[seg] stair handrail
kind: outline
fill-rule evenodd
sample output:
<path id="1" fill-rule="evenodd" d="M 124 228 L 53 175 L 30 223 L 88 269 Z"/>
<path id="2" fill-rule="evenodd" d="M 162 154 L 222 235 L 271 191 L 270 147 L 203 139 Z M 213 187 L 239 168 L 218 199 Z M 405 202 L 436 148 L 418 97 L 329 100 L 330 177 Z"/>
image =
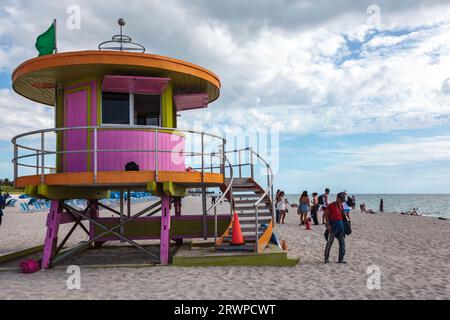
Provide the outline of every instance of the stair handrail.
<path id="1" fill-rule="evenodd" d="M 272 169 L 269 163 L 261 156 L 250 147 L 249 147 L 244 148 L 231 150 L 226 151 L 225 154 L 228 153 L 236 153 L 244 151 L 248 151 L 252 154 L 254 155 L 261 160 L 268 170 L 268 176 L 269 176 L 267 189 L 265 189 L 263 195 L 252 205 L 254 206 L 258 206 L 261 201 L 269 194 L 271 189 L 273 185 L 273 179 L 274 177 Z M 253 162 L 249 164 L 253 166 Z M 241 164 L 237 165 L 240 166 Z"/>
<path id="2" fill-rule="evenodd" d="M 217 207 L 217 206 L 225 197 L 232 189 L 232 184 L 234 180 L 233 173 L 233 171 L 231 163 L 228 158 L 224 154 L 224 161 L 228 162 L 230 170 L 230 182 L 225 190 L 219 199 L 207 210 L 207 214 L 208 214 Z M 233 205 L 232 207 L 233 202 L 234 201 L 230 200 L 231 211 L 233 209 Z M 224 173 L 224 180 L 225 178 L 225 171 Z"/>
<path id="3" fill-rule="evenodd" d="M 274 176 L 273 171 L 269 163 L 258 153 L 254 151 L 250 146 L 246 148 L 230 150 L 225 153 L 239 153 L 239 169 L 241 169 L 240 156 L 240 152 L 245 151 L 249 151 L 251 156 L 255 156 L 266 166 L 268 179 L 267 185 L 267 189 L 264 190 L 264 192 L 253 205 L 255 212 L 255 252 L 258 252 L 259 246 L 258 242 L 259 236 L 258 238 L 259 230 L 259 217 L 258 206 L 263 200 L 267 195 L 271 199 L 272 215 L 272 225 L 275 225 L 274 219 L 275 205 L 273 197 L 273 186 Z M 252 173 L 252 179 L 253 177 L 253 157 L 250 162 Z"/>
<path id="4" fill-rule="evenodd" d="M 214 241 L 216 242 L 217 240 L 217 235 L 218 229 L 217 222 L 218 224 L 217 217 L 217 206 L 221 203 L 228 193 L 230 194 L 229 200 L 230 210 L 230 216 L 232 217 L 233 212 L 234 208 L 234 201 L 232 191 L 232 187 L 234 179 L 233 172 L 233 167 L 231 163 L 227 157 L 225 152 L 223 150 L 222 155 L 224 163 L 228 163 L 230 170 L 230 180 L 228 185 L 224 192 L 223 192 L 221 197 L 217 200 L 215 202 L 206 212 L 207 216 L 213 209 L 214 211 L 214 221 L 215 229 L 214 233 L 215 237 Z M 225 182 L 226 171 L 225 168 L 223 173 L 224 179 Z"/>
<path id="5" fill-rule="evenodd" d="M 271 198 L 272 214 L 272 225 L 274 225 L 274 214 L 275 210 L 274 209 L 273 192 L 272 188 L 273 186 L 273 179 L 274 177 L 272 169 L 269 163 L 256 152 L 251 148 L 249 148 L 250 152 L 262 161 L 266 165 L 268 176 L 268 186 L 267 188 L 258 200 L 254 203 L 255 213 L 255 251 L 257 254 L 259 245 L 258 239 L 259 240 L 258 234 L 259 228 L 259 219 L 258 206 L 267 195 Z M 272 189 L 272 193 L 270 196 L 269 194 Z"/>

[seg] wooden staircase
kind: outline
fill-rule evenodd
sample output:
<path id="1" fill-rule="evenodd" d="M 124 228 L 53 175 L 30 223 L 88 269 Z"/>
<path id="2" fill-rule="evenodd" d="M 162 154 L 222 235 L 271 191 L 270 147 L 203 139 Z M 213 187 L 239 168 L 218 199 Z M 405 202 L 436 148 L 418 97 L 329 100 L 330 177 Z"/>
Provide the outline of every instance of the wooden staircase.
<path id="1" fill-rule="evenodd" d="M 232 193 L 228 196 L 228 200 L 234 205 L 234 210 L 238 215 L 241 228 L 245 243 L 244 245 L 231 245 L 233 226 L 233 218 L 225 233 L 216 241 L 216 250 L 221 251 L 251 251 L 256 252 L 256 240 L 258 252 L 262 252 L 269 242 L 272 234 L 273 226 L 272 199 L 266 194 L 258 206 L 258 234 L 256 234 L 256 213 L 254 204 L 258 201 L 265 192 L 262 187 L 251 178 L 233 178 Z M 229 178 L 221 188 L 223 193 L 229 183 Z"/>

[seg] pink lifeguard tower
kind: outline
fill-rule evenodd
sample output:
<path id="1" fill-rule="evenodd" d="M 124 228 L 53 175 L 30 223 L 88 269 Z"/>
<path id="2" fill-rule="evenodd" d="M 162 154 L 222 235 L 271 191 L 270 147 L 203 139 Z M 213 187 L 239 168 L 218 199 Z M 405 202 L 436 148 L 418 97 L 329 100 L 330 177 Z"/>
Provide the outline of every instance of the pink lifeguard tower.
<path id="1" fill-rule="evenodd" d="M 12 84 L 16 93 L 33 101 L 55 108 L 55 127 L 26 133 L 13 138 L 14 150 L 14 179 L 16 187 L 23 187 L 30 196 L 51 200 L 47 221 L 42 267 L 49 268 L 87 247 L 99 247 L 107 241 L 123 241 L 147 253 L 152 260 L 166 265 L 170 260 L 170 241 L 180 244 L 184 238 L 215 238 L 216 250 L 242 250 L 262 252 L 272 236 L 273 222 L 273 176 L 269 165 L 252 148 L 230 151 L 226 151 L 226 141 L 217 135 L 177 128 L 177 117 L 180 113 L 205 108 L 219 97 L 221 85 L 219 78 L 209 70 L 188 62 L 167 57 L 144 53 L 145 49 L 121 33 L 125 21 L 120 20 L 121 32 L 110 41 L 100 45 L 98 51 L 82 51 L 51 54 L 26 61 L 16 68 L 12 76 Z M 180 201 L 192 189 L 201 190 L 202 202 L 197 215 L 182 215 Z M 132 212 L 129 194 L 141 191 L 149 192 L 161 199 L 138 212 Z M 231 245 L 233 212 L 238 212 L 246 244 L 238 246 Z M 90 240 L 73 248 L 63 249 L 69 238 L 77 227 L 87 233 Z M 254 180 L 254 163 L 258 159 L 267 169 L 267 187 L 262 187 Z M 215 204 L 208 206 L 206 199 L 208 188 L 221 188 L 222 195 Z M 149 239 L 160 239 L 160 251 L 155 252 L 137 242 Z M 118 209 L 108 205 L 100 200 L 110 197 L 112 191 L 119 193 Z M 217 205 L 223 201 L 229 201 L 230 214 L 217 214 Z M 74 224 L 69 233 L 60 240 L 59 225 Z M 80 209 L 71 205 L 71 199 L 84 199 L 85 206 Z M 239 163 L 231 163 L 230 153 L 239 154 Z M 111 217 L 102 216 L 100 208 L 117 216 Z M 241 154 L 247 154 L 248 164 L 240 162 Z M 242 173 L 245 166 L 251 171 L 245 178 Z"/>

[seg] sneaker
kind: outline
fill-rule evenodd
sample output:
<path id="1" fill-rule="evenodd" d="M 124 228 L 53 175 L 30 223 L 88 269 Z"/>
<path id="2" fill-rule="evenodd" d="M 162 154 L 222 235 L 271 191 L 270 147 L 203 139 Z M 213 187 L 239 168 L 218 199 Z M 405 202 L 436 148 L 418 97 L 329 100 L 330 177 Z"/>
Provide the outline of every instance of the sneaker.
<path id="1" fill-rule="evenodd" d="M 340 261 L 337 263 L 343 264 L 347 264 L 347 262 L 345 261 Z"/>

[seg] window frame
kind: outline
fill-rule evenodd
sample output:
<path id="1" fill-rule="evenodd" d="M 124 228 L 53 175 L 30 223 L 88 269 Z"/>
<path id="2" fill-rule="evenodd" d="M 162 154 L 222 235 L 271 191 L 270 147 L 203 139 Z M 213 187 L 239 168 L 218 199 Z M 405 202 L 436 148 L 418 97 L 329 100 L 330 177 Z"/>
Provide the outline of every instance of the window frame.
<path id="1" fill-rule="evenodd" d="M 135 124 L 134 113 L 135 108 L 134 103 L 134 97 L 135 93 L 124 93 L 129 95 L 129 102 L 128 106 L 129 110 L 129 120 L 130 118 L 129 124 L 118 124 L 104 123 L 103 120 L 103 94 L 106 93 L 113 93 L 115 92 L 103 91 L 102 92 L 101 107 L 100 118 L 100 125 L 103 127 L 110 127 L 121 126 L 125 127 L 132 126 L 143 126 L 141 125 L 137 125 Z M 144 94 L 138 93 L 138 95 L 146 95 L 159 96 L 159 115 L 157 128 L 162 126 L 162 95 L 158 94 Z"/>

